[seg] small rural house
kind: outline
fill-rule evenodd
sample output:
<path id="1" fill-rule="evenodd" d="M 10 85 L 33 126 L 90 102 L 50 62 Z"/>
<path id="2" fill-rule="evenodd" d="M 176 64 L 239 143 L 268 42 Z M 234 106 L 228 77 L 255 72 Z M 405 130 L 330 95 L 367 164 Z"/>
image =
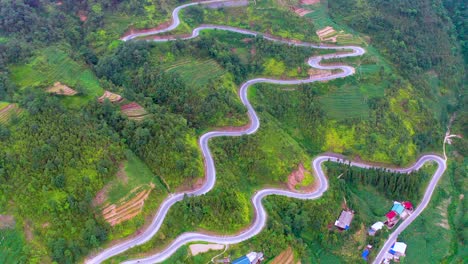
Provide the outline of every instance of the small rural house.
<path id="1" fill-rule="evenodd" d="M 369 235 L 374 236 L 376 232 L 382 229 L 384 225 L 384 223 L 380 222 L 380 221 L 375 223 L 369 228 L 368 233 Z"/>
<path id="2" fill-rule="evenodd" d="M 392 211 L 396 212 L 399 216 L 400 215 L 404 212 L 405 208 L 401 203 L 395 201 L 393 206 L 391 210 Z"/>
<path id="3" fill-rule="evenodd" d="M 246 255 L 232 261 L 231 264 L 260 264 L 264 259 L 263 254 L 262 252 L 256 253 L 258 252 L 251 252 Z"/>
<path id="4" fill-rule="evenodd" d="M 350 210 L 343 210 L 340 215 L 338 219 L 338 220 L 335 221 L 335 226 L 339 228 L 341 230 L 348 230 L 349 228 L 354 215 L 354 211 Z"/>

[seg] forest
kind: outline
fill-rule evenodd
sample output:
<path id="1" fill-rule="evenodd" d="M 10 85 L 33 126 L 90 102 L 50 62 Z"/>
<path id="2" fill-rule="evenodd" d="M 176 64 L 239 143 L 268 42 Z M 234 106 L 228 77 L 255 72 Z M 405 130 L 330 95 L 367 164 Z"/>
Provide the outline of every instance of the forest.
<path id="1" fill-rule="evenodd" d="M 79 263 L 92 253 L 144 226 L 167 194 L 196 187 L 205 175 L 198 140 L 200 135 L 215 128 L 241 126 L 248 122 L 246 111 L 237 94 L 238 86 L 252 77 L 307 78 L 309 67 L 305 62 L 310 56 L 333 52 L 276 44 L 262 38 L 217 31 L 206 31 L 194 40 L 163 43 L 140 41 L 123 42 L 118 40 L 126 31 L 157 26 L 167 21 L 173 8 L 188 1 L 175 0 L 141 1 L 99 0 L 0 0 L 0 109 L 13 104 L 18 110 L 9 116 L 0 115 L 0 215 L 12 215 L 16 223 L 0 232 L 7 246 L 0 246 L 0 263 Z M 421 153 L 441 151 L 441 142 L 451 116 L 456 116 L 452 125 L 453 133 L 466 135 L 465 67 L 467 59 L 465 6 L 462 0 L 407 0 L 323 1 L 316 6 L 300 6 L 314 11 L 300 18 L 290 9 L 300 1 L 258 0 L 243 7 L 210 9 L 197 6 L 182 12 L 183 23 L 176 34 L 184 34 L 200 24 L 222 24 L 255 30 L 277 36 L 307 41 L 319 41 L 316 32 L 326 22 L 353 35 L 353 41 L 365 47 L 368 52 L 363 57 L 333 61 L 354 66 L 357 74 L 344 79 L 298 86 L 282 87 L 264 84 L 253 86 L 248 95 L 263 122 L 257 134 L 235 138 L 221 138 L 210 142 L 218 173 L 216 188 L 206 195 L 186 198 L 172 208 L 159 234 L 149 242 L 112 259 L 111 263 L 155 251 L 184 231 L 207 230 L 230 235 L 244 229 L 252 220 L 251 195 L 263 186 L 285 188 L 289 174 L 302 164 L 309 173 L 313 157 L 324 152 L 336 152 L 351 158 L 402 166 L 412 163 Z M 430 166 L 410 175 L 396 174 L 381 170 L 363 170 L 341 165 L 326 164 L 331 188 L 322 198 L 312 201 L 301 201 L 273 196 L 263 201 L 269 215 L 267 226 L 258 236 L 231 248 L 226 254 L 240 255 L 259 248 L 271 259 L 289 246 L 293 246 L 296 259 L 304 262 L 358 263 L 361 257 L 353 250 L 368 243 L 380 245 L 388 232 L 373 238 L 356 238 L 356 234 L 383 215 L 393 200 L 404 199 L 418 201 L 433 170 Z M 94 203 L 98 194 L 117 178 L 131 151 L 135 163 L 146 168 L 145 184 L 157 183 L 157 188 L 137 220 L 114 226 L 105 221 L 100 210 Z M 455 197 L 466 192 L 466 139 L 455 138 L 449 149 L 450 170 L 443 190 L 437 190 L 437 197 Z M 448 207 L 453 216 L 447 220 L 451 229 L 439 231 L 448 238 L 447 254 L 434 257 L 458 263 L 466 235 L 458 226 L 466 226 L 464 212 L 467 200 L 451 199 Z M 143 120 L 132 120 L 123 113 L 121 104 L 96 100 L 105 90 L 122 95 L 125 103 L 136 102 L 147 112 Z M 338 233 L 328 228 L 338 215 L 344 199 L 351 208 L 361 208 L 349 233 Z M 45 92 L 57 81 L 65 83 L 80 93 L 67 98 Z M 192 259 L 180 251 L 169 263 L 206 263 L 212 257 L 211 252 Z M 421 243 L 423 238 L 415 236 L 413 243 Z M 435 204 L 428 212 L 437 212 Z"/>

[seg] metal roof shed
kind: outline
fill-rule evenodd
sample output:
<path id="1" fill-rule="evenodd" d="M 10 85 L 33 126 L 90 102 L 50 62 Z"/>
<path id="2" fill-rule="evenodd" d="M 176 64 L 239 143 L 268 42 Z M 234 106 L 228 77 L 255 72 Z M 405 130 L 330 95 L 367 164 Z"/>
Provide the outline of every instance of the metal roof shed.
<path id="1" fill-rule="evenodd" d="M 233 260 L 231 264 L 251 264 L 251 263 L 248 257 L 247 256 L 243 256 L 235 260 Z"/>

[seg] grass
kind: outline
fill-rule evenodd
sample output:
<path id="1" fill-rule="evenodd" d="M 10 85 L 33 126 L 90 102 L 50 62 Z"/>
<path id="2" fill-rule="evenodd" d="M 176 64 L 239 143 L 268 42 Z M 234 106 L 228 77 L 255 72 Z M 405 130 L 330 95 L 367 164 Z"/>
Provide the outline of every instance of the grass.
<path id="1" fill-rule="evenodd" d="M 29 87 L 46 88 L 51 86 L 58 81 L 72 88 L 80 86 L 86 89 L 87 96 L 76 96 L 63 98 L 64 104 L 74 107 L 79 107 L 83 105 L 88 101 L 102 95 L 103 91 L 97 78 L 91 70 L 82 64 L 71 59 L 66 52 L 57 47 L 50 47 L 37 52 L 39 53 L 28 63 L 23 65 L 15 65 L 10 67 L 12 80 L 21 88 Z"/>
<path id="2" fill-rule="evenodd" d="M 23 248 L 25 244 L 24 238 L 22 232 L 15 229 L 0 229 L 0 263 L 6 263 L 4 264 L 13 263 L 18 263 L 21 261 L 21 257 L 24 253 Z"/>
<path id="3" fill-rule="evenodd" d="M 459 238 L 466 236 L 466 232 L 462 226 L 466 218 L 466 212 L 462 212 L 462 200 L 460 200 L 460 195 L 456 190 L 453 172 L 453 167 L 458 166 L 465 167 L 465 172 L 468 164 L 465 158 L 465 161 L 455 165 L 453 162 L 449 162 L 449 168 L 441 179 L 439 185 L 436 189 L 430 203 L 423 213 L 400 235 L 400 240 L 406 243 L 408 246 L 405 259 L 405 263 L 463 263 L 468 254 L 466 247 Z M 465 185 L 466 187 L 466 173 L 465 175 Z"/>
<path id="4" fill-rule="evenodd" d="M 9 105 L 11 103 L 5 102 L 0 101 L 0 110 L 1 110 Z"/>
<path id="5" fill-rule="evenodd" d="M 190 85 L 195 86 L 202 87 L 208 84 L 211 80 L 216 79 L 222 76 L 226 71 L 218 65 L 217 62 L 212 59 L 205 59 L 185 58 L 183 59 L 178 59 L 173 62 L 164 64 L 162 67 L 164 68 L 166 72 L 174 72 L 180 74 L 183 81 Z"/>
<path id="6" fill-rule="evenodd" d="M 116 239 L 125 237 L 134 233 L 145 223 L 145 219 L 148 215 L 152 215 L 161 202 L 167 196 L 167 192 L 164 186 L 158 177 L 153 174 L 144 162 L 139 159 L 133 152 L 127 151 L 126 155 L 127 159 L 124 165 L 124 169 L 126 180 L 125 184 L 121 179 L 117 178 L 110 182 L 111 186 L 108 193 L 108 200 L 110 203 L 114 203 L 127 195 L 134 189 L 140 186 L 144 186 L 149 188 L 149 184 L 152 183 L 156 186 L 151 192 L 149 196 L 145 201 L 142 213 L 131 219 L 117 225 L 112 228 L 109 241 Z"/>
<path id="7" fill-rule="evenodd" d="M 332 20 L 328 14 L 328 0 L 321 0 L 320 3 L 311 6 L 307 5 L 303 6 L 304 9 L 309 9 L 313 11 L 305 16 L 307 18 L 311 18 L 316 29 L 319 30 L 329 26 L 333 27 L 337 32 L 343 31 L 343 34 L 349 33 L 353 35 L 353 37 L 338 37 L 336 44 L 341 45 L 345 45 L 354 44 L 361 45 L 365 42 L 359 37 L 358 37 L 356 32 L 349 28 L 345 26 L 337 24 Z"/>
<path id="8" fill-rule="evenodd" d="M 364 83 L 355 84 L 345 83 L 340 85 L 322 97 L 323 108 L 329 117 L 337 120 L 341 120 L 349 118 L 366 118 L 369 114 L 369 107 L 367 103 L 368 98 L 375 96 L 380 97 L 384 95 L 384 90 L 381 84 L 368 84 Z"/>

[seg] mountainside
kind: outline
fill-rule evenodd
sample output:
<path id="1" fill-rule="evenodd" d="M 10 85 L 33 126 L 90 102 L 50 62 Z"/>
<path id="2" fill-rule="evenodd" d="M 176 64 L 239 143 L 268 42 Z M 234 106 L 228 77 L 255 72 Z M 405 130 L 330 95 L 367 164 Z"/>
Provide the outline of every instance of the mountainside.
<path id="1" fill-rule="evenodd" d="M 181 25 L 154 38 L 174 37 L 178 40 L 166 42 L 133 40 L 124 42 L 120 38 L 144 29 L 168 27 L 174 8 L 189 1 L 175 0 L 123 1 L 119 0 L 0 0 L 0 221 L 0 263 L 79 263 L 119 240 L 141 234 L 165 199 L 176 193 L 198 188 L 204 184 L 205 169 L 199 138 L 206 132 L 223 128 L 234 132 L 249 126 L 249 116 L 239 97 L 239 87 L 248 80 L 261 77 L 290 80 L 331 76 L 339 71 L 313 69 L 305 62 L 312 56 L 329 54 L 337 51 L 273 43 L 268 37 L 341 46 L 346 45 L 364 47 L 365 55 L 324 61 L 328 65 L 347 65 L 353 67 L 353 75 L 343 78 L 297 85 L 256 84 L 249 89 L 248 97 L 259 116 L 262 125 L 255 134 L 214 139 L 209 142 L 217 173 L 215 188 L 203 196 L 187 197 L 170 209 L 160 231 L 149 241 L 109 260 L 114 263 L 158 251 L 183 232 L 197 231 L 227 235 L 245 230 L 255 218 L 250 198 L 261 189 L 271 187 L 308 192 L 316 187 L 311 160 L 321 153 L 332 152 L 354 159 L 392 167 L 410 165 L 426 152 L 443 155 L 442 144 L 448 128 L 454 136 L 447 145 L 448 169 L 429 207 L 402 236 L 408 243 L 407 263 L 426 262 L 462 263 L 466 238 L 466 206 L 468 141 L 466 83 L 467 43 L 466 34 L 467 12 L 464 0 L 265 0 L 229 2 L 222 5 L 196 5 L 180 11 Z M 294 253 L 290 258 L 306 263 L 356 263 L 361 261 L 361 249 L 369 243 L 375 245 L 374 257 L 390 231 L 371 238 L 366 232 L 368 225 L 381 220 L 393 200 L 412 199 L 415 205 L 420 200 L 435 166 L 428 165 L 408 178 L 380 170 L 365 170 L 326 163 L 330 188 L 320 199 L 298 200 L 277 196 L 266 198 L 267 224 L 259 235 L 229 248 L 223 255 L 240 256 L 250 251 L 263 251 L 268 262 L 291 246 Z M 211 251 L 194 257 L 184 245 L 165 263 L 205 263 L 221 252 Z M 347 233 L 332 230 L 334 222 L 345 205 L 356 210 L 355 222 Z M 181 40 L 202 24 L 222 25 L 259 32 L 257 36 L 219 30 L 203 30 L 196 39 Z M 438 237 L 445 237 L 439 252 L 425 252 L 436 244 Z"/>

